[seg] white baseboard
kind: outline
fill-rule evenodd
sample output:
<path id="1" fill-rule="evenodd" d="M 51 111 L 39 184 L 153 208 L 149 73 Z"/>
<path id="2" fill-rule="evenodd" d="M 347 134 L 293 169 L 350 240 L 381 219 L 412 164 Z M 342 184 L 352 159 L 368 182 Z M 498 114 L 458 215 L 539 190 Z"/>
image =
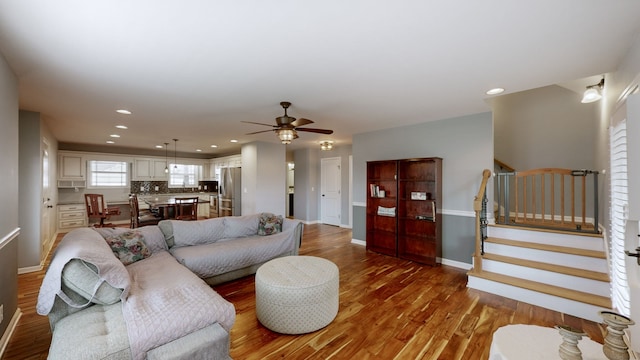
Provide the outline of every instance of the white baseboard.
<path id="1" fill-rule="evenodd" d="M 352 239 L 351 243 L 358 245 L 365 246 L 366 246 L 366 241 L 354 239 Z"/>
<path id="2" fill-rule="evenodd" d="M 470 270 L 473 266 L 474 265 L 470 264 L 453 260 L 445 259 L 441 259 L 441 264 L 444 265 L 450 266 L 466 270 Z"/>
<path id="3" fill-rule="evenodd" d="M 22 274 L 40 271 L 44 268 L 43 264 L 39 264 L 41 265 L 26 267 L 18 268 L 18 273 L 19 275 Z"/>
<path id="4" fill-rule="evenodd" d="M 17 325 L 22 314 L 20 308 L 17 308 L 5 332 L 0 339 L 0 359 L 2 358 L 9 342 Z"/>

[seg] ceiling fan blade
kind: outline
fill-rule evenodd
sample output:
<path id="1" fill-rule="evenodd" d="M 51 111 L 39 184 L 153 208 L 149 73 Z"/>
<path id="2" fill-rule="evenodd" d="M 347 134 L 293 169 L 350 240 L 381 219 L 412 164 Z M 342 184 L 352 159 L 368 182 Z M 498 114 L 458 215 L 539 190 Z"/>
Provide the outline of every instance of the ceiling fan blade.
<path id="1" fill-rule="evenodd" d="M 262 133 L 274 131 L 276 131 L 276 129 L 269 129 L 271 130 L 266 130 L 254 132 L 248 133 L 244 135 L 250 135 Z"/>
<path id="2" fill-rule="evenodd" d="M 292 126 L 297 127 L 306 125 L 314 123 L 313 121 L 308 119 L 302 118 L 301 118 L 291 122 L 291 124 Z"/>
<path id="3" fill-rule="evenodd" d="M 278 126 L 271 124 L 260 123 L 256 122 L 246 121 L 241 121 L 241 122 L 245 123 L 261 125 L 266 126 L 274 127 L 278 127 Z"/>
<path id="4" fill-rule="evenodd" d="M 324 129 L 308 128 L 296 128 L 296 131 L 303 131 L 316 133 L 327 134 L 332 134 L 333 132 L 333 130 Z"/>

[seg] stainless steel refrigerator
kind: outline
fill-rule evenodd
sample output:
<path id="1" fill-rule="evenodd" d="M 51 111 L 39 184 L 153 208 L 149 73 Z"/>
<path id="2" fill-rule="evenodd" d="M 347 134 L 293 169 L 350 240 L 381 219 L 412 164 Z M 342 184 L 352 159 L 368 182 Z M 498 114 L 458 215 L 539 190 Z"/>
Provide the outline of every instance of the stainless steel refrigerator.
<path id="1" fill-rule="evenodd" d="M 220 168 L 220 178 L 218 192 L 218 202 L 219 216 L 236 216 L 241 215 L 241 195 L 242 191 L 241 180 L 241 167 L 235 167 L 231 168 Z"/>

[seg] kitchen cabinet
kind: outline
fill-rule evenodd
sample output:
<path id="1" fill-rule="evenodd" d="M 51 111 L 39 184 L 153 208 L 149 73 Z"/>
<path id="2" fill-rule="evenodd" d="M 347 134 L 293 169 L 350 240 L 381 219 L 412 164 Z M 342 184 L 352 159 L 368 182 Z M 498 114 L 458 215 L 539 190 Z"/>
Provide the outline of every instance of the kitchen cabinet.
<path id="1" fill-rule="evenodd" d="M 384 254 L 418 262 L 433 265 L 440 261 L 442 254 L 442 220 L 441 216 L 442 196 L 442 158 L 421 158 L 417 159 L 378 161 L 367 162 L 367 175 L 368 191 L 366 215 L 366 249 Z"/>
<path id="2" fill-rule="evenodd" d="M 168 180 L 168 174 L 164 171 L 167 166 L 167 162 L 163 159 L 143 158 L 134 158 L 134 166 L 133 180 L 140 181 L 164 181 Z"/>
<path id="3" fill-rule="evenodd" d="M 64 205 L 57 205 L 58 223 L 58 229 L 63 230 L 75 228 L 80 227 L 87 227 L 86 207 L 82 204 L 68 204 Z"/>
<path id="4" fill-rule="evenodd" d="M 238 155 L 234 155 L 212 159 L 211 160 L 211 164 L 212 180 L 220 181 L 220 169 L 230 167 L 242 167 L 242 159 L 241 154 L 236 154 Z"/>
<path id="5" fill-rule="evenodd" d="M 215 180 L 215 175 L 212 170 L 213 168 L 212 164 L 213 165 L 212 161 L 205 161 L 203 164 L 201 179 L 200 180 L 208 181 L 211 180 Z"/>
<path id="6" fill-rule="evenodd" d="M 198 204 L 197 214 L 198 218 L 209 218 L 210 216 L 210 205 L 208 201 L 204 202 L 202 198 L 203 197 L 201 197 Z"/>
<path id="7" fill-rule="evenodd" d="M 85 159 L 82 154 L 59 152 L 58 157 L 58 171 L 57 176 L 59 188 L 82 188 L 86 187 L 86 168 Z"/>

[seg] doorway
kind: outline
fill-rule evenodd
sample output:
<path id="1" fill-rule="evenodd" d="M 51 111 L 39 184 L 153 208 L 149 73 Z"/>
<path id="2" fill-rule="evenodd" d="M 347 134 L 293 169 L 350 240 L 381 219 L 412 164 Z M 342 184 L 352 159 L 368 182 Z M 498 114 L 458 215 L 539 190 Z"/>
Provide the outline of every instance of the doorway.
<path id="1" fill-rule="evenodd" d="M 42 141 L 41 158 L 41 174 L 42 178 L 41 185 L 41 218 L 40 231 L 41 235 L 40 244 L 41 248 L 40 251 L 41 261 L 43 261 L 48 252 L 52 238 L 52 222 L 55 216 L 52 215 L 53 209 L 52 197 L 51 193 L 50 174 L 49 143 L 47 139 L 43 137 Z"/>
<path id="2" fill-rule="evenodd" d="M 321 204 L 321 222 L 324 224 L 339 226 L 341 219 L 341 157 L 336 157 L 332 158 L 321 158 Z"/>

